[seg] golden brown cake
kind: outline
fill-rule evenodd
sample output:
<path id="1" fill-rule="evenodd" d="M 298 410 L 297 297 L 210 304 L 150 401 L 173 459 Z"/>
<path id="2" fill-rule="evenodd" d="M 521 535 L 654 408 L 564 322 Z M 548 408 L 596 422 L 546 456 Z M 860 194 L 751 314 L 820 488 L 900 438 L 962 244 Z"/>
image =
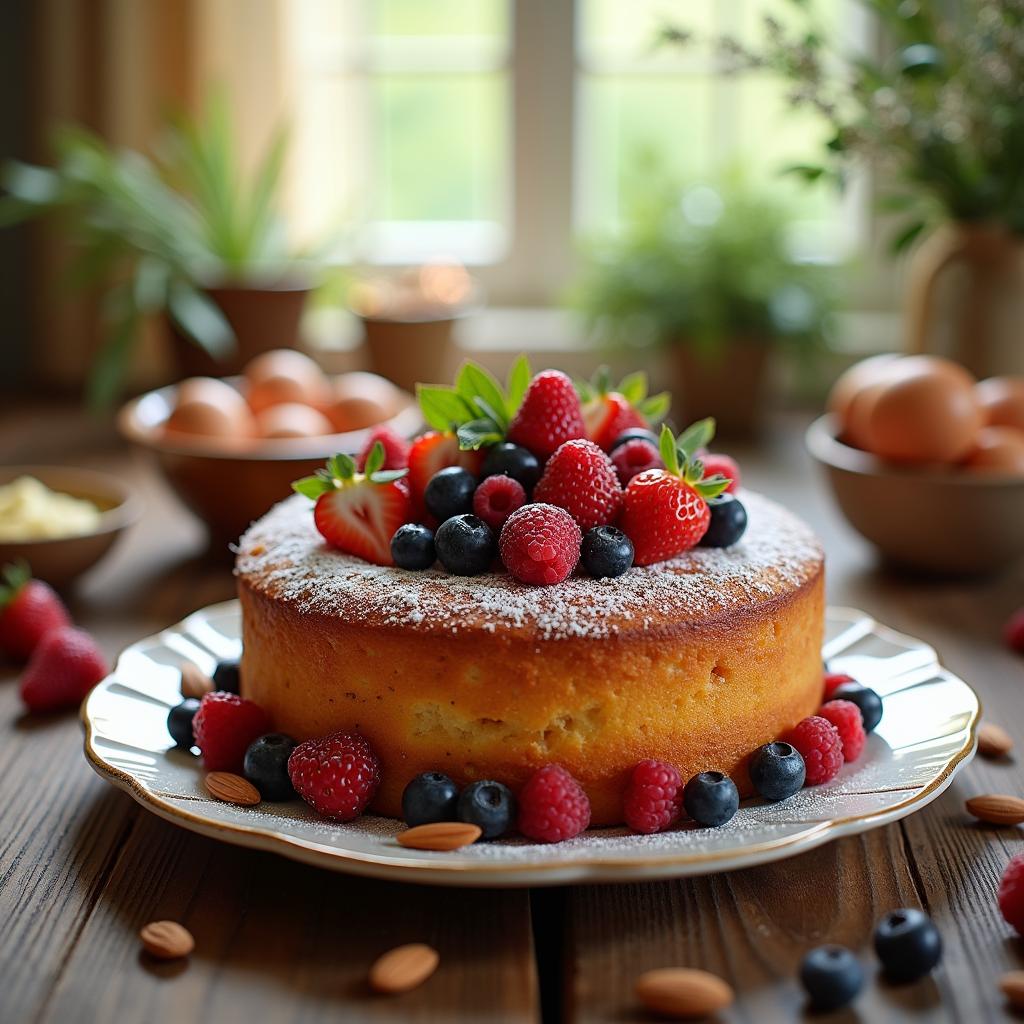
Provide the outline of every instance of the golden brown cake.
<path id="1" fill-rule="evenodd" d="M 314 527 L 309 500 L 295 495 L 277 506 L 242 537 L 236 571 L 243 617 L 242 693 L 268 710 L 277 728 L 302 740 L 340 730 L 356 730 L 367 736 L 382 762 L 382 782 L 372 809 L 398 817 L 404 785 L 420 771 L 441 770 L 460 783 L 491 777 L 515 788 L 543 763 L 560 762 L 578 779 L 590 796 L 594 825 L 618 823 L 627 774 L 639 760 L 653 756 L 676 765 L 684 779 L 704 769 L 731 773 L 744 794 L 751 792 L 745 766 L 747 755 L 817 709 L 821 696 L 821 647 L 824 615 L 823 554 L 810 528 L 779 506 L 751 492 L 742 493 L 750 524 L 740 543 L 728 549 L 696 549 L 675 559 L 604 581 L 577 575 L 553 587 L 529 587 L 502 573 L 468 577 L 376 566 L 329 548 Z"/>

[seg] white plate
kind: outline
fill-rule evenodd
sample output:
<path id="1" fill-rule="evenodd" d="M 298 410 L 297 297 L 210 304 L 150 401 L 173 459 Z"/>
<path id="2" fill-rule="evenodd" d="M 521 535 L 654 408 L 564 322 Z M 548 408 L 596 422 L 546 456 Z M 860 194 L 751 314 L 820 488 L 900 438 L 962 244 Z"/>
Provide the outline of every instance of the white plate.
<path id="1" fill-rule="evenodd" d="M 86 756 L 95 770 L 156 814 L 189 829 L 224 841 L 271 851 L 331 869 L 387 879 L 460 886 L 516 886 L 642 880 L 712 873 L 771 862 L 904 817 L 936 798 L 973 754 L 980 704 L 972 688 L 940 666 L 932 647 L 879 625 L 861 611 L 829 608 L 823 653 L 833 671 L 845 671 L 877 690 L 885 702 L 883 720 L 857 763 L 847 766 L 830 784 L 806 789 L 780 805 L 746 801 L 730 824 L 716 829 L 686 827 L 653 836 L 635 836 L 620 828 L 597 829 L 564 844 L 544 845 L 517 839 L 478 844 L 451 853 L 403 849 L 394 839 L 402 823 L 370 815 L 343 826 L 319 818 L 300 801 L 244 809 L 206 796 L 199 759 L 173 748 L 165 726 L 168 709 L 179 701 L 180 665 L 190 659 L 209 671 L 219 658 L 236 655 L 240 648 L 240 611 L 234 600 L 195 613 L 179 625 L 133 645 L 122 654 L 112 675 L 95 688 L 83 706 Z"/>

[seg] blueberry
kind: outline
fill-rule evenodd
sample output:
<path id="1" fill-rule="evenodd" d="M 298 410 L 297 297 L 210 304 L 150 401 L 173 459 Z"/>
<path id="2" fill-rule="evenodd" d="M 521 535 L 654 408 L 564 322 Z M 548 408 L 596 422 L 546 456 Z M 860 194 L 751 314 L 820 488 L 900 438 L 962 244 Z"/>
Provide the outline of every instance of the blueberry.
<path id="1" fill-rule="evenodd" d="M 689 780 L 684 789 L 683 802 L 687 815 L 692 818 L 699 824 L 706 826 L 720 826 L 732 819 L 738 809 L 739 797 L 737 788 L 731 778 L 719 771 L 707 771 L 698 774 Z"/>
<path id="2" fill-rule="evenodd" d="M 805 781 L 806 769 L 802 755 L 788 743 L 778 741 L 766 744 L 756 750 L 752 756 L 749 767 L 750 778 L 755 790 L 764 799 L 775 802 L 783 800 L 793 795 L 801 789 Z"/>
<path id="3" fill-rule="evenodd" d="M 434 533 L 424 525 L 413 523 L 406 523 L 399 527 L 391 539 L 390 547 L 392 558 L 398 567 L 409 570 L 423 570 L 432 566 L 436 559 Z"/>
<path id="4" fill-rule="evenodd" d="M 472 782 L 463 790 L 458 801 L 457 814 L 460 821 L 478 825 L 482 831 L 482 838 L 488 839 L 496 838 L 509 831 L 515 818 L 516 804 L 514 796 L 506 786 L 499 782 L 487 780 Z"/>
<path id="5" fill-rule="evenodd" d="M 648 441 L 654 445 L 655 449 L 659 449 L 659 437 L 653 431 L 643 428 L 630 428 L 618 435 L 614 440 L 608 450 L 609 454 L 617 448 L 631 440 L 640 439 Z"/>
<path id="6" fill-rule="evenodd" d="M 800 966 L 800 980 L 809 997 L 814 1009 L 824 1011 L 834 1010 L 847 1005 L 858 995 L 864 985 L 864 970 L 859 960 L 848 948 L 836 945 L 825 945 L 812 950 L 805 955 Z"/>
<path id="7" fill-rule="evenodd" d="M 176 746 L 184 750 L 190 750 L 194 743 L 192 724 L 193 719 L 200 706 L 200 701 L 194 698 L 188 698 L 170 709 L 167 719 L 167 728 Z"/>
<path id="8" fill-rule="evenodd" d="M 418 775 L 407 784 L 402 796 L 402 807 L 403 819 L 409 827 L 431 823 L 457 820 L 459 793 L 458 786 L 447 776 L 438 772 L 426 772 Z"/>
<path id="9" fill-rule="evenodd" d="M 864 729 L 869 734 L 875 730 L 883 716 L 883 703 L 876 691 L 856 682 L 843 683 L 834 690 L 831 699 L 841 699 L 849 701 L 857 705 L 861 712 Z"/>
<path id="10" fill-rule="evenodd" d="M 213 671 L 212 678 L 215 690 L 237 694 L 240 693 L 240 681 L 239 660 L 237 657 L 219 661 Z"/>
<path id="11" fill-rule="evenodd" d="M 457 575 L 472 576 L 488 571 L 496 554 L 496 544 L 493 532 L 485 522 L 473 514 L 461 514 L 448 519 L 440 525 L 435 535 L 436 555 L 447 572 Z"/>
<path id="12" fill-rule="evenodd" d="M 424 492 L 424 500 L 428 510 L 441 522 L 458 515 L 472 511 L 472 498 L 477 485 L 477 478 L 463 467 L 449 466 L 436 473 L 429 481 Z"/>
<path id="13" fill-rule="evenodd" d="M 748 518 L 746 510 L 742 503 L 731 494 L 724 493 L 708 501 L 711 514 L 708 529 L 698 544 L 703 547 L 718 548 L 728 547 L 738 542 L 746 530 Z"/>
<path id="14" fill-rule="evenodd" d="M 581 557 L 584 568 L 590 576 L 599 578 L 620 576 L 633 565 L 634 549 L 630 540 L 622 531 L 610 526 L 597 526 L 588 530 L 582 542 Z"/>
<path id="15" fill-rule="evenodd" d="M 535 455 L 523 447 L 507 442 L 501 442 L 488 449 L 482 468 L 482 476 L 506 475 L 518 481 L 529 495 L 539 478 L 541 473 L 541 466 Z"/>
<path id="16" fill-rule="evenodd" d="M 288 774 L 288 759 L 298 743 L 285 734 L 273 733 L 260 736 L 250 744 L 245 753 L 243 763 L 243 774 L 260 792 L 263 799 L 270 801 L 287 801 L 296 796 Z"/>
<path id="17" fill-rule="evenodd" d="M 890 911 L 879 921 L 874 934 L 874 947 L 889 979 L 896 982 L 911 982 L 926 975 L 939 963 L 942 953 L 942 941 L 938 929 L 927 915 L 918 909 L 906 908 Z"/>

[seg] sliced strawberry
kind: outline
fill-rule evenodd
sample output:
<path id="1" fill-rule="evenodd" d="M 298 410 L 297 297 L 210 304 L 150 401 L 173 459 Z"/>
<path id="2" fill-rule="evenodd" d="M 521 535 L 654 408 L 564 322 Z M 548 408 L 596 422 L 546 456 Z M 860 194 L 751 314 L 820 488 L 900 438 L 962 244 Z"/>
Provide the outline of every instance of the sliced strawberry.
<path id="1" fill-rule="evenodd" d="M 639 372 L 631 374 L 622 380 L 617 387 L 613 387 L 607 366 L 601 367 L 590 381 L 577 382 L 576 388 L 583 403 L 582 411 L 587 437 L 607 451 L 624 431 L 635 428 L 648 428 L 651 423 L 664 417 L 671 401 L 665 392 L 649 397 L 646 373 Z"/>
<path id="2" fill-rule="evenodd" d="M 482 450 L 460 450 L 458 439 L 453 432 L 430 431 L 415 440 L 411 447 L 408 462 L 409 473 L 408 480 L 410 488 L 414 517 L 421 519 L 425 513 L 423 494 L 431 478 L 442 469 L 452 466 L 460 466 L 479 476 L 485 454 Z"/>

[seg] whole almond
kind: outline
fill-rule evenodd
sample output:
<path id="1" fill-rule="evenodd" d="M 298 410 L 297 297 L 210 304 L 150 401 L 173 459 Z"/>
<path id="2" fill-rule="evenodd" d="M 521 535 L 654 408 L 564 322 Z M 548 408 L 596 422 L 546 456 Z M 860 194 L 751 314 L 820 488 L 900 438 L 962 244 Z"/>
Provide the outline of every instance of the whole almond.
<path id="1" fill-rule="evenodd" d="M 372 989 L 381 993 L 398 993 L 410 990 L 420 985 L 433 974 L 439 964 L 439 953 L 427 944 L 414 943 L 397 947 L 382 955 L 371 967 L 369 975 L 369 982 Z"/>
<path id="2" fill-rule="evenodd" d="M 1015 970 L 1003 974 L 999 983 L 1000 989 L 1007 999 L 1011 1006 L 1017 1009 L 1024 1009 L 1024 970 Z"/>
<path id="3" fill-rule="evenodd" d="M 992 794 L 974 797 L 966 801 L 966 810 L 973 816 L 979 820 L 990 824 L 1007 825 L 1015 825 L 1024 822 L 1024 799 L 1008 795 Z"/>
<path id="4" fill-rule="evenodd" d="M 244 806 L 252 806 L 261 803 L 261 794 L 252 784 L 242 777 L 235 774 L 226 772 L 215 771 L 207 774 L 204 779 L 204 786 L 210 794 L 221 801 Z"/>
<path id="5" fill-rule="evenodd" d="M 213 680 L 196 665 L 191 662 L 185 662 L 181 668 L 181 693 L 184 698 L 202 699 L 205 694 L 213 691 L 214 687 Z"/>
<path id="6" fill-rule="evenodd" d="M 474 824 L 459 822 L 436 822 L 413 827 L 398 834 L 397 839 L 401 845 L 417 849 L 439 851 L 449 851 L 474 843 L 482 834 L 481 828 Z"/>
<path id="7" fill-rule="evenodd" d="M 140 930 L 140 938 L 145 949 L 151 955 L 160 959 L 175 959 L 188 956 L 194 949 L 194 939 L 190 932 L 177 922 L 164 920 L 149 923 Z"/>
<path id="8" fill-rule="evenodd" d="M 990 723 L 983 723 L 978 730 L 978 752 L 984 757 L 994 759 L 1002 758 L 1009 754 L 1014 745 L 1012 737 L 1000 726 Z"/>
<path id="9" fill-rule="evenodd" d="M 727 1007 L 734 1001 L 733 989 L 719 977 L 703 970 L 684 968 L 663 968 L 648 971 L 641 975 L 636 982 L 635 993 L 640 1002 L 648 1009 L 663 1015 L 686 1019 L 697 1019 L 707 1016 Z"/>

